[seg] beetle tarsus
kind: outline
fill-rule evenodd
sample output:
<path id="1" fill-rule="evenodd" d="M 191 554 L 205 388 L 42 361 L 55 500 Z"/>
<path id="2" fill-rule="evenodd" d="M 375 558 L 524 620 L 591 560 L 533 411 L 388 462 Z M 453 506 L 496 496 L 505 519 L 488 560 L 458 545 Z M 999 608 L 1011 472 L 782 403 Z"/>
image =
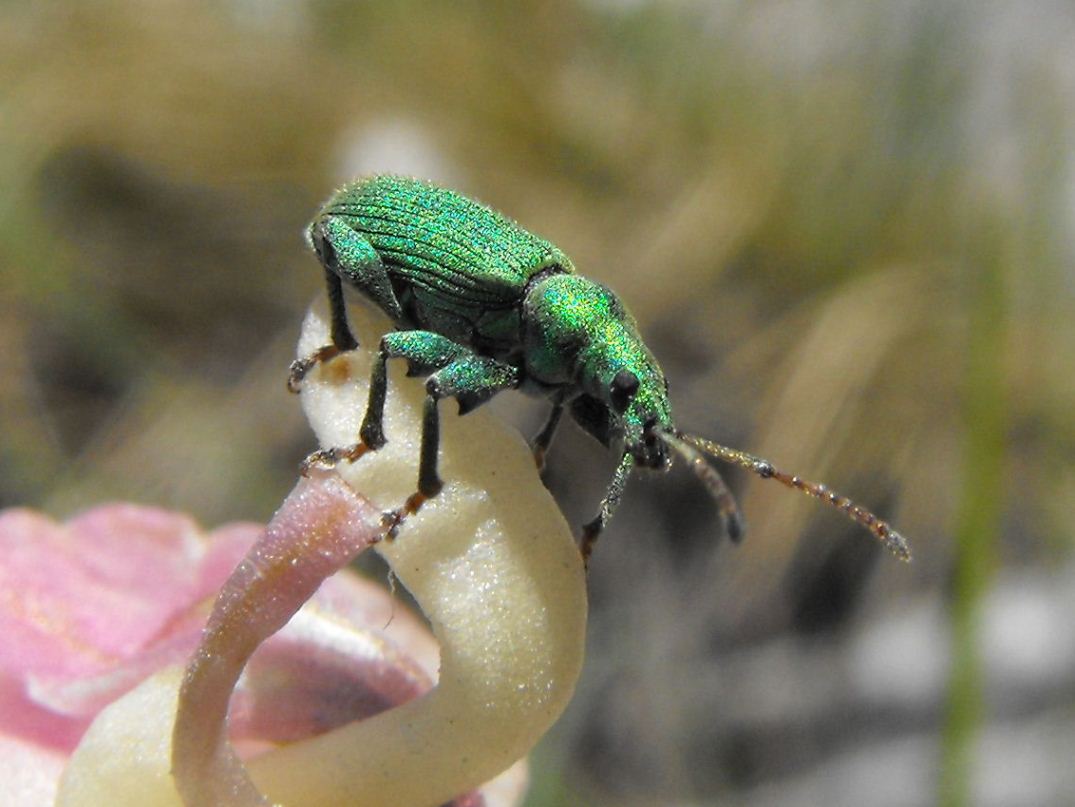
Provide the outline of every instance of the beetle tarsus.
<path id="1" fill-rule="evenodd" d="M 313 468 L 331 468 L 344 461 L 352 463 L 356 461 L 368 451 L 373 449 L 363 441 L 349 446 L 321 449 L 312 453 L 305 458 L 300 466 L 300 474 L 307 477 Z"/>
<path id="2" fill-rule="evenodd" d="M 301 359 L 297 359 L 291 363 L 287 383 L 288 390 L 293 393 L 300 392 L 304 378 L 315 366 L 331 360 L 345 351 L 333 343 L 320 348 L 313 353 Z"/>
<path id="3" fill-rule="evenodd" d="M 590 559 L 597 540 L 603 530 L 604 525 L 602 517 L 599 515 L 583 526 L 582 533 L 580 537 L 579 546 L 584 568 L 588 572 Z"/>
<path id="4" fill-rule="evenodd" d="M 385 536 L 388 540 L 393 540 L 397 537 L 399 529 L 408 517 L 417 513 L 425 503 L 437 493 L 428 495 L 418 490 L 410 496 L 402 507 L 386 512 L 382 515 L 381 524 L 386 529 Z"/>

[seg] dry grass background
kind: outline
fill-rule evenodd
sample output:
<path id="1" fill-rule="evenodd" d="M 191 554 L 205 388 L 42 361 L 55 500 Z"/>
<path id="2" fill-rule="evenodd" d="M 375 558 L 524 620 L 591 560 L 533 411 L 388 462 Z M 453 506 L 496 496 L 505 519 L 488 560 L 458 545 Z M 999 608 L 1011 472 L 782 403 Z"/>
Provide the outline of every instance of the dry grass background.
<path id="1" fill-rule="evenodd" d="M 283 383 L 302 312 L 322 281 L 299 236 L 322 197 L 353 173 L 392 170 L 438 178 L 500 208 L 565 248 L 581 271 L 620 290 L 666 365 L 681 425 L 829 483 L 892 518 L 915 543 L 915 565 L 891 563 L 858 531 L 807 501 L 731 472 L 751 529 L 741 549 L 718 548 L 715 511 L 689 473 L 638 482 L 594 559 L 591 668 L 573 708 L 540 757 L 537 803 L 682 804 L 735 798 L 820 762 L 843 742 L 790 719 L 802 742 L 790 759 L 774 759 L 764 740 L 719 716 L 737 690 L 725 654 L 779 637 L 823 644 L 891 609 L 950 593 L 969 555 L 986 591 L 995 569 L 1042 569 L 1070 561 L 1075 514 L 1072 230 L 1075 70 L 1067 46 L 1075 18 L 1063 4 L 781 2 L 663 3 L 631 2 L 192 2 L 6 2 L 0 24 L 0 504 L 32 504 L 60 516 L 114 497 L 185 509 L 209 524 L 235 518 L 266 519 L 289 488 L 312 439 Z M 549 483 L 575 524 L 591 514 L 611 466 L 601 451 L 565 429 L 550 457 Z M 992 514 L 981 543 L 956 551 L 978 495 Z M 516 397 L 495 406 L 531 430 L 540 410 Z M 911 722 L 935 732 L 943 721 L 936 704 Z M 862 723 L 881 736 L 900 728 L 883 714 Z M 776 684 L 794 689 L 802 672 L 791 664 Z M 1000 469 L 980 486 L 975 467 Z"/>

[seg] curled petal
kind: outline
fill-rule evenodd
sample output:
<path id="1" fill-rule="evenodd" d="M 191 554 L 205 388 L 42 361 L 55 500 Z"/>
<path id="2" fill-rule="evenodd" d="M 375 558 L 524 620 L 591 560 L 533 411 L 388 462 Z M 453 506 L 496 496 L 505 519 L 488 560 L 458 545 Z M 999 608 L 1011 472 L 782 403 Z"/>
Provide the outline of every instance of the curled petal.
<path id="1" fill-rule="evenodd" d="M 438 686 L 423 696 L 377 716 L 271 752 L 249 762 L 254 781 L 275 800 L 293 807 L 339 805 L 437 805 L 499 773 L 523 756 L 558 716 L 571 696 L 582 663 L 586 612 L 585 581 L 579 552 L 563 518 L 539 481 L 529 449 L 517 434 L 480 410 L 463 418 L 443 417 L 441 462 L 444 490 L 404 523 L 396 541 L 378 543 L 377 549 L 421 606 L 442 646 Z M 385 425 L 388 445 L 339 471 L 355 490 L 369 491 L 380 509 L 397 508 L 414 489 L 420 436 L 423 390 L 420 384 L 406 383 L 395 367 Z M 357 435 L 372 361 L 368 351 L 353 351 L 306 376 L 302 403 L 323 447 L 346 445 Z M 304 356 L 329 341 L 327 321 L 316 308 L 307 316 L 299 352 Z M 359 334 L 360 344 L 377 345 L 381 329 L 375 323 Z"/>
<path id="2" fill-rule="evenodd" d="M 380 511 L 398 507 L 414 488 L 421 408 L 421 385 L 393 388 L 385 422 L 389 445 L 339 470 L 347 485 L 332 473 L 301 483 L 223 588 L 200 648 L 184 678 L 175 669 L 159 672 L 99 714 L 66 770 L 57 805 L 70 807 L 101 804 L 173 807 L 182 803 L 306 807 L 394 805 L 471 807 L 517 804 L 524 779 L 518 761 L 558 716 L 571 695 L 582 663 L 586 606 L 582 561 L 567 526 L 537 477 L 530 452 L 518 436 L 482 412 L 443 423 L 441 461 L 445 490 L 404 522 L 398 538 L 376 546 L 425 612 L 440 645 L 438 683 L 427 690 L 438 653 L 387 597 L 348 597 L 353 584 L 333 579 L 314 594 L 324 577 L 380 536 Z M 323 446 L 346 445 L 357 432 L 371 357 L 357 350 L 314 370 L 306 379 L 302 402 Z M 328 341 L 326 319 L 313 311 L 304 326 L 302 354 Z M 196 607 L 160 624 L 158 649 L 179 641 Z M 230 707 L 232 736 L 246 755 L 270 747 L 243 763 L 224 730 Z M 382 631 L 343 628 L 356 617 L 388 627 Z M 362 343 L 377 344 L 375 332 L 365 332 Z M 495 776 L 497 780 L 477 794 L 472 789 Z M 373 506 L 351 491 L 371 492 Z M 174 729 L 169 716 L 179 706 Z"/>
<path id="3" fill-rule="evenodd" d="M 259 539 L 222 588 L 201 643 L 188 668 L 180 694 L 173 743 L 173 771 L 178 789 L 187 805 L 215 804 L 252 805 L 269 804 L 248 779 L 245 769 L 227 739 L 226 722 L 231 695 L 247 661 L 260 644 L 283 627 L 316 590 L 321 582 L 382 536 L 379 513 L 335 474 L 300 480 Z M 294 659 L 300 667 L 312 659 Z"/>

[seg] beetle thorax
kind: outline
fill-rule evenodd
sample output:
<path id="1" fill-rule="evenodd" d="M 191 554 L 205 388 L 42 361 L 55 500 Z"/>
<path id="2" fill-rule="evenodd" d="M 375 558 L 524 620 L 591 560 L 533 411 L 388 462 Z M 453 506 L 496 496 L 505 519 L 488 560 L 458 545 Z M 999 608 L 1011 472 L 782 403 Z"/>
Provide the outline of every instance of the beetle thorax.
<path id="1" fill-rule="evenodd" d="M 662 467 L 667 463 L 664 454 L 654 456 L 652 433 L 673 429 L 664 377 L 657 361 L 641 339 L 634 320 L 611 289 L 574 274 L 556 274 L 537 280 L 526 294 L 523 311 L 524 351 L 527 374 L 539 383 L 560 389 L 566 399 L 578 399 L 571 412 L 580 424 L 606 444 L 622 439 L 643 466 Z"/>

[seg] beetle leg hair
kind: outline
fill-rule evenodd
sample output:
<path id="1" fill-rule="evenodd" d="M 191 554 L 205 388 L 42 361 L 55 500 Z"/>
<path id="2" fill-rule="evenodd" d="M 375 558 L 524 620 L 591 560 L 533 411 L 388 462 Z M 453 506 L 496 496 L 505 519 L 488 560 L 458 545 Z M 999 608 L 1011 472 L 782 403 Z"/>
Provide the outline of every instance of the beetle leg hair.
<path id="1" fill-rule="evenodd" d="M 771 478 L 790 488 L 798 490 L 845 513 L 848 517 L 868 529 L 890 551 L 901 560 L 910 561 L 911 553 L 907 540 L 886 522 L 848 498 L 828 489 L 824 484 L 808 481 L 780 470 L 767 461 L 746 452 L 724 446 L 700 437 L 677 432 L 676 438 L 713 457 L 745 468 L 765 479 Z"/>
<path id="2" fill-rule="evenodd" d="M 629 452 L 625 452 L 615 472 L 601 504 L 599 513 L 593 520 L 584 525 L 580 543 L 580 549 L 584 563 L 588 567 L 590 557 L 593 551 L 595 543 L 621 502 L 623 492 L 627 481 L 634 467 L 634 458 Z"/>
<path id="3" fill-rule="evenodd" d="M 663 434 L 662 439 L 689 464 L 691 469 L 706 488 L 717 504 L 723 524 L 733 542 L 737 543 L 741 541 L 744 532 L 742 519 L 734 498 L 720 474 L 707 460 L 701 451 L 673 434 Z"/>

